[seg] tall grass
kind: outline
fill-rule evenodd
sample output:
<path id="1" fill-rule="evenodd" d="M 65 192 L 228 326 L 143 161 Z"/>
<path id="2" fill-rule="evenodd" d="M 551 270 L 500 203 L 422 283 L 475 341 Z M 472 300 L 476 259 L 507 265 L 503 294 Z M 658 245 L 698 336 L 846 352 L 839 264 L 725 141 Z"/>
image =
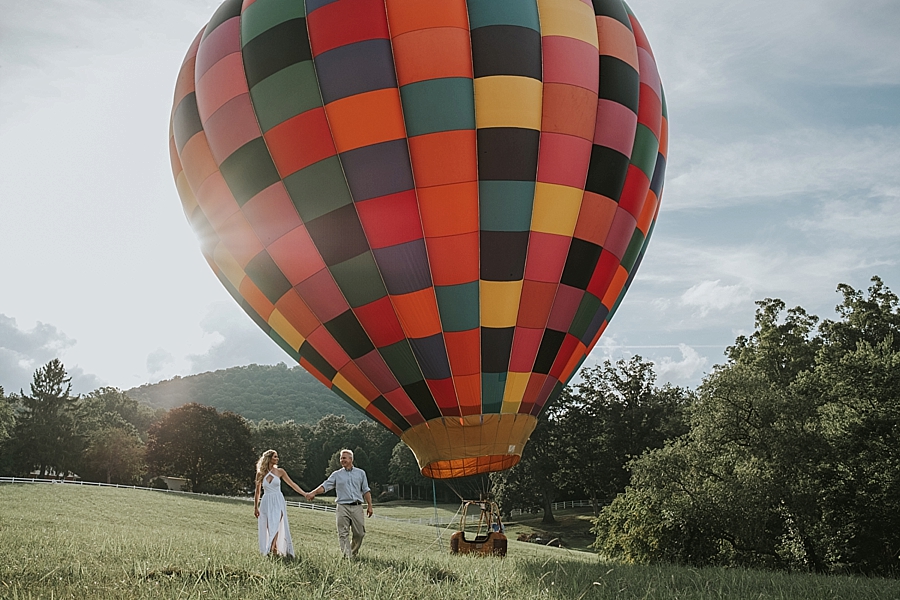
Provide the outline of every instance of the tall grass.
<path id="1" fill-rule="evenodd" d="M 249 502 L 174 496 L 138 490 L 39 485 L 0 485 L 0 599 L 63 598 L 187 598 L 210 599 L 228 598 L 429 599 L 671 599 L 818 599 L 823 598 L 900 599 L 900 582 L 893 580 L 834 577 L 718 569 L 695 570 L 670 566 L 626 566 L 603 562 L 594 555 L 511 541 L 507 559 L 489 559 L 449 555 L 447 532 L 438 540 L 434 528 L 375 519 L 367 520 L 368 533 L 359 560 L 353 563 L 340 559 L 332 514 L 288 508 L 297 556 L 296 561 L 261 557 L 256 550 L 256 523 Z"/>

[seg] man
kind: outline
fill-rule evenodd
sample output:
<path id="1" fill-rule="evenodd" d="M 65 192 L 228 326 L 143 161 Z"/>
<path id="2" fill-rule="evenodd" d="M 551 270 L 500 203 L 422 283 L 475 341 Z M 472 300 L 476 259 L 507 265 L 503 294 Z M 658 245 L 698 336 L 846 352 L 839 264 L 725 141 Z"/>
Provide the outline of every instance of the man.
<path id="1" fill-rule="evenodd" d="M 353 466 L 353 451 L 344 448 L 340 453 L 340 463 L 343 467 L 335 471 L 318 487 L 306 494 L 307 500 L 311 500 L 317 495 L 332 489 L 336 489 L 336 523 L 341 551 L 345 557 L 351 559 L 356 558 L 365 533 L 365 523 L 362 511 L 363 500 L 367 505 L 367 516 L 371 517 L 373 513 L 372 498 L 365 471 Z"/>

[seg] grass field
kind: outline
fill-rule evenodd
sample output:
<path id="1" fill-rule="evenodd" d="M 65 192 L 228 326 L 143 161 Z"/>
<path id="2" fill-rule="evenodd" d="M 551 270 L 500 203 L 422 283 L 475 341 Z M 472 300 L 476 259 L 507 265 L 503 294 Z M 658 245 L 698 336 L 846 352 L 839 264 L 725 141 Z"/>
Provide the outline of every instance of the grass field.
<path id="1" fill-rule="evenodd" d="M 256 525 L 250 502 L 172 495 L 150 491 L 39 484 L 0 484 L 0 599 L 226 598 L 431 599 L 702 599 L 900 599 L 900 581 L 760 572 L 736 569 L 691 569 L 668 566 L 626 566 L 603 562 L 592 554 L 511 541 L 506 559 L 488 559 L 449 555 L 447 532 L 438 541 L 434 528 L 371 518 L 360 560 L 351 563 L 339 558 L 332 514 L 289 507 L 290 524 L 298 557 L 293 561 L 261 557 L 256 550 Z M 401 519 L 402 509 L 393 503 L 390 515 Z"/>

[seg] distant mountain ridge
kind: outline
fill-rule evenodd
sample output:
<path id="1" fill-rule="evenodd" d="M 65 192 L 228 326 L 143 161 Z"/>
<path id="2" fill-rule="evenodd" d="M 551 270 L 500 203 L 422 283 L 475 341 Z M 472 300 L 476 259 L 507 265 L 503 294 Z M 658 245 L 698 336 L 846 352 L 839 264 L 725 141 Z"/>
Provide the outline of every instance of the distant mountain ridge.
<path id="1" fill-rule="evenodd" d="M 350 406 L 301 367 L 288 368 L 283 362 L 276 365 L 248 365 L 167 380 L 152 384 L 147 384 L 125 391 L 131 399 L 158 408 L 170 409 L 192 402 L 214 407 L 221 411 L 232 411 L 254 421 L 265 419 L 280 422 L 291 419 L 298 423 L 313 425 L 328 414 L 344 415 L 348 422 L 355 424 L 366 419 L 364 415 Z"/>

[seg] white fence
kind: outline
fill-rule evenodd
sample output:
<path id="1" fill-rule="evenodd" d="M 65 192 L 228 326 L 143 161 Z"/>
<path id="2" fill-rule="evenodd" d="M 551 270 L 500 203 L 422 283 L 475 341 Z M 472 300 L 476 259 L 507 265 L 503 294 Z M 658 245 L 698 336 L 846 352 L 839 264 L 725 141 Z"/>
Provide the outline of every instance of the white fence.
<path id="1" fill-rule="evenodd" d="M 6 477 L 0 477 L 0 484 L 9 483 L 20 483 L 74 485 L 128 489 L 140 490 L 209 498 L 219 498 L 251 502 L 254 498 L 243 496 L 222 496 L 166 489 L 144 487 L 76 480 Z M 433 518 L 401 519 L 376 514 L 372 517 L 391 521 L 434 526 L 448 525 L 459 520 L 454 518 Z M 303 509 L 335 513 L 337 508 L 332 504 L 303 502 L 286 500 L 287 505 Z"/>
<path id="2" fill-rule="evenodd" d="M 591 507 L 593 503 L 589 500 L 579 500 L 575 501 L 568 501 L 551 503 L 552 511 L 562 510 L 570 508 L 583 507 Z M 510 516 L 519 516 L 523 514 L 533 514 L 543 512 L 543 508 L 539 506 L 535 506 L 529 509 L 514 509 L 510 511 Z"/>
<path id="3" fill-rule="evenodd" d="M 48 479 L 38 478 L 0 477 L 0 484 L 5 483 L 35 483 L 54 484 L 79 485 L 97 487 L 106 487 L 143 490 L 176 494 L 182 494 L 199 496 L 218 497 L 204 494 L 198 494 L 175 490 L 123 485 L 77 480 Z"/>
<path id="4" fill-rule="evenodd" d="M 75 485 L 129 489 L 211 498 L 224 498 L 242 501 L 253 501 L 253 498 L 242 496 L 221 496 L 174 490 L 76 480 L 69 480 L 34 478 L 0 477 L 0 484 L 7 483 L 25 483 Z M 391 521 L 432 526 L 445 526 L 459 522 L 458 514 L 451 517 L 401 519 L 376 514 L 372 517 Z M 335 513 L 336 507 L 332 504 L 303 502 L 286 500 L 287 505 L 303 509 Z M 551 506 L 554 511 L 570 508 L 591 506 L 591 502 L 587 500 L 555 502 Z M 526 510 L 515 509 L 510 512 L 511 517 L 542 512 L 542 508 L 537 506 Z M 477 522 L 479 518 L 478 514 L 468 516 L 467 522 Z"/>

